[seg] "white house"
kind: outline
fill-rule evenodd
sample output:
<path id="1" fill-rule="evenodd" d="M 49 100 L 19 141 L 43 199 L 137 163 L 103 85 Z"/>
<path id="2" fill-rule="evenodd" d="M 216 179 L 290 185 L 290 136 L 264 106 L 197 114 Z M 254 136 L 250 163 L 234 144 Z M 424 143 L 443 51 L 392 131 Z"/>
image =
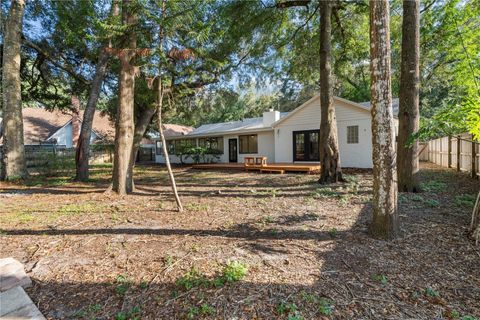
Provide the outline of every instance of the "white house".
<path id="1" fill-rule="evenodd" d="M 171 161 L 176 164 L 181 162 L 176 150 L 180 145 L 205 146 L 219 151 L 218 157 L 210 160 L 225 163 L 229 162 L 242 163 L 245 156 L 266 156 L 269 163 L 314 163 L 319 161 L 320 96 L 316 95 L 312 98 L 291 112 L 287 113 L 272 110 L 263 113 L 263 117 L 246 119 L 239 121 L 203 125 L 187 134 L 170 137 L 167 141 Z M 334 104 L 336 111 L 341 162 L 343 167 L 372 168 L 372 144 L 370 103 L 357 103 L 338 97 L 334 97 Z M 164 158 L 161 151 L 161 144 L 157 141 L 156 150 L 156 163 L 164 163 Z M 394 115 L 398 113 L 398 100 L 394 100 Z M 185 162 L 193 162 L 192 158 L 181 160 Z M 397 119 L 394 124 L 397 128 Z"/>

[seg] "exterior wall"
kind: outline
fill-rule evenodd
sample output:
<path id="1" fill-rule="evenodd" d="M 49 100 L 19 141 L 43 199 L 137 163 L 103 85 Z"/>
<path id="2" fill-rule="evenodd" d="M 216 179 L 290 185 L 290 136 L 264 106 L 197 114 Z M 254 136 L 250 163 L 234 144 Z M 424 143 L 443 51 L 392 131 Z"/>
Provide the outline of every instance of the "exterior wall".
<path id="1" fill-rule="evenodd" d="M 343 167 L 372 168 L 372 163 L 371 115 L 369 111 L 360 109 L 340 101 L 334 100 L 336 111 L 341 162 Z M 315 130 L 319 128 L 320 124 L 320 99 L 315 99 L 301 110 L 279 124 L 275 126 L 275 158 L 277 162 L 284 162 L 289 163 L 293 162 L 293 131 L 310 130 Z M 359 125 L 359 144 L 347 144 L 347 126 L 354 126 Z"/>
<path id="2" fill-rule="evenodd" d="M 245 157 L 250 156 L 265 156 L 269 159 L 267 161 L 271 163 L 275 162 L 275 143 L 274 139 L 273 130 L 272 131 L 253 133 L 248 134 L 257 134 L 258 140 L 258 154 L 239 154 L 239 142 L 238 140 L 239 134 L 231 135 L 223 135 L 223 144 L 224 150 L 223 154 L 219 155 L 217 162 L 222 163 L 229 163 L 229 139 L 237 139 L 237 153 L 238 163 L 243 163 Z M 181 163 L 179 157 L 175 155 L 170 155 L 170 162 L 177 164 Z M 156 163 L 166 163 L 163 155 L 156 154 Z M 193 159 L 189 158 L 186 161 L 184 156 L 184 163 L 193 163 Z M 198 145 L 198 139 L 197 142 Z"/>
<path id="3" fill-rule="evenodd" d="M 73 137 L 72 124 L 70 121 L 68 124 L 61 128 L 50 137 L 50 139 L 56 139 L 57 141 L 57 145 L 61 146 L 65 146 L 67 148 L 72 148 L 73 146 Z M 90 141 L 92 143 L 99 138 L 98 137 L 92 130 Z"/>

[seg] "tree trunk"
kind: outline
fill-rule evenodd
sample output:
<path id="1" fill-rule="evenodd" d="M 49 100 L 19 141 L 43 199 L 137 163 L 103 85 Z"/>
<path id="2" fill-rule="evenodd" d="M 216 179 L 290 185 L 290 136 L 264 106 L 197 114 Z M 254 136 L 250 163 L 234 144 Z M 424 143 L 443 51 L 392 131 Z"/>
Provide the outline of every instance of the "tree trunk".
<path id="1" fill-rule="evenodd" d="M 128 176 L 130 180 L 129 185 L 131 185 L 132 190 L 135 190 L 135 186 L 133 178 L 133 170 L 135 166 L 136 155 L 137 155 L 140 145 L 141 141 L 144 136 L 148 126 L 150 124 L 153 117 L 156 111 L 154 108 L 147 108 L 142 114 L 135 125 L 134 136 L 131 154 L 129 165 L 129 171 Z"/>
<path id="2" fill-rule="evenodd" d="M 400 92 L 399 99 L 399 126 L 397 146 L 397 167 L 398 185 L 399 191 L 406 192 L 418 192 L 418 183 L 416 176 L 419 169 L 418 146 L 418 140 L 411 145 L 407 145 L 411 136 L 419 130 L 419 78 L 420 74 L 419 67 L 420 50 L 419 46 L 420 26 L 419 0 L 403 0 L 403 7 L 401 70 Z"/>
<path id="3" fill-rule="evenodd" d="M 171 166 L 168 153 L 166 142 L 163 129 L 162 118 L 163 94 L 163 90 L 160 78 L 159 80 L 159 91 L 157 105 L 157 111 L 158 123 L 159 133 L 162 144 L 162 149 L 164 156 L 167 169 L 172 188 L 179 212 L 183 212 L 183 207 L 178 193 L 174 176 Z"/>
<path id="4" fill-rule="evenodd" d="M 480 191 L 477 196 L 477 198 L 472 215 L 472 218 L 470 228 L 472 236 L 476 243 L 476 245 L 480 244 Z"/>
<path id="5" fill-rule="evenodd" d="M 321 15 L 320 22 L 321 26 L 320 35 L 320 101 L 321 117 L 319 142 L 320 174 L 319 183 L 330 183 L 342 181 L 342 177 L 338 141 L 337 124 L 334 105 L 333 104 L 333 94 L 331 74 L 331 27 L 332 1 L 323 1 L 320 3 Z"/>
<path id="6" fill-rule="evenodd" d="M 86 181 L 89 177 L 89 157 L 91 133 L 95 114 L 95 111 L 103 81 L 107 68 L 109 57 L 108 53 L 106 51 L 107 46 L 104 46 L 101 50 L 99 59 L 96 66 L 96 71 L 90 88 L 88 100 L 84 112 L 81 130 L 77 146 L 76 147 L 76 175 L 75 180 L 80 181 Z M 112 6 L 111 15 L 116 17 L 119 13 L 118 1 L 113 1 Z"/>
<path id="7" fill-rule="evenodd" d="M 24 140 L 22 108 L 21 91 L 20 65 L 21 61 L 21 39 L 25 1 L 23 0 L 12 0 L 9 14 L 6 21 L 4 37 L 3 56 L 3 72 L 2 76 L 3 96 L 3 153 L 0 177 L 3 180 L 11 180 L 21 178 L 26 178 L 28 174 L 26 167 Z"/>
<path id="8" fill-rule="evenodd" d="M 373 160 L 373 221 L 371 227 L 371 232 L 373 236 L 386 239 L 393 239 L 399 234 L 399 226 L 397 210 L 397 182 L 394 146 L 395 136 L 393 120 L 391 89 L 391 76 L 389 14 L 389 4 L 387 0 L 370 0 L 370 49 L 371 61 L 370 66 L 371 70 L 372 130 Z"/>
<path id="9" fill-rule="evenodd" d="M 158 71 L 157 102 L 157 112 L 159 133 L 162 144 L 162 150 L 164 155 L 165 161 L 171 184 L 172 189 L 177 205 L 178 211 L 181 212 L 183 211 L 183 207 L 178 193 L 174 176 L 171 166 L 168 153 L 166 142 L 163 129 L 162 118 L 162 111 L 164 94 L 162 80 L 162 62 L 160 58 Z M 163 52 L 164 29 L 161 24 L 159 34 L 159 52 Z M 166 0 L 162 0 L 162 16 L 165 17 L 166 13 Z"/>
<path id="10" fill-rule="evenodd" d="M 113 171 L 112 184 L 112 190 L 120 195 L 126 194 L 132 191 L 131 179 L 129 177 L 129 165 L 133 143 L 134 127 L 134 98 L 135 76 L 135 68 L 131 63 L 135 55 L 136 43 L 136 36 L 135 31 L 130 27 L 136 23 L 136 15 L 133 13 L 130 0 L 123 0 L 122 9 L 122 18 L 124 26 L 129 26 L 126 36 L 127 45 L 125 50 L 120 53 L 120 58 L 121 66 L 119 78 L 119 94 L 117 112 L 115 142 L 115 147 Z"/>
<path id="11" fill-rule="evenodd" d="M 89 155 L 91 134 L 95 112 L 97 102 L 103 80 L 106 70 L 109 57 L 102 49 L 96 68 L 96 72 L 92 82 L 86 107 L 84 112 L 80 135 L 76 148 L 76 175 L 75 180 L 80 181 L 86 181 L 89 177 Z"/>

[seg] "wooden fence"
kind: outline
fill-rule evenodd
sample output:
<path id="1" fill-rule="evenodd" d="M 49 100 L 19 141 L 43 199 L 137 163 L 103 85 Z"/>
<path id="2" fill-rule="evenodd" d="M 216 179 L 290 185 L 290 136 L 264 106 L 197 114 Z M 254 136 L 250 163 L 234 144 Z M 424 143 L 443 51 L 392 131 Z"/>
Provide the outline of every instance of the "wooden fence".
<path id="1" fill-rule="evenodd" d="M 25 145 L 25 153 L 27 168 L 36 168 L 43 167 L 58 161 L 63 165 L 74 165 L 75 153 L 75 148 L 68 148 L 51 145 Z M 113 152 L 112 148 L 104 148 L 106 149 L 90 150 L 90 163 L 95 164 L 109 163 L 113 161 Z M 2 155 L 2 146 L 0 146 L 0 158 Z"/>
<path id="2" fill-rule="evenodd" d="M 428 161 L 443 166 L 443 167 L 454 168 L 459 171 L 469 172 L 472 177 L 478 178 L 480 175 L 480 143 L 473 141 L 472 136 L 468 134 L 464 134 L 454 137 L 445 137 L 436 139 L 420 145 L 420 152 L 419 157 L 420 161 Z"/>

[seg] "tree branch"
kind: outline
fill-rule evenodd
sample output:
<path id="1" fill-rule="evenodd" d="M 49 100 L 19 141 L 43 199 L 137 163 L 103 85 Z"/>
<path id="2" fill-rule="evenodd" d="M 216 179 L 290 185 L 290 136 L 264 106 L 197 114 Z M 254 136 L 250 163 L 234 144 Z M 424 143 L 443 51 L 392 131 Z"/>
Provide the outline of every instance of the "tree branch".
<path id="1" fill-rule="evenodd" d="M 300 6 L 308 7 L 310 0 L 291 0 L 287 1 L 276 3 L 275 7 L 281 9 Z"/>
<path id="2" fill-rule="evenodd" d="M 70 67 L 60 63 L 50 53 L 34 43 L 25 38 L 23 38 L 23 43 L 27 46 L 34 50 L 39 54 L 41 55 L 51 63 L 55 66 L 63 70 L 69 74 L 71 76 L 86 85 L 90 85 L 90 81 L 84 78 L 84 77 L 77 73 Z"/>

